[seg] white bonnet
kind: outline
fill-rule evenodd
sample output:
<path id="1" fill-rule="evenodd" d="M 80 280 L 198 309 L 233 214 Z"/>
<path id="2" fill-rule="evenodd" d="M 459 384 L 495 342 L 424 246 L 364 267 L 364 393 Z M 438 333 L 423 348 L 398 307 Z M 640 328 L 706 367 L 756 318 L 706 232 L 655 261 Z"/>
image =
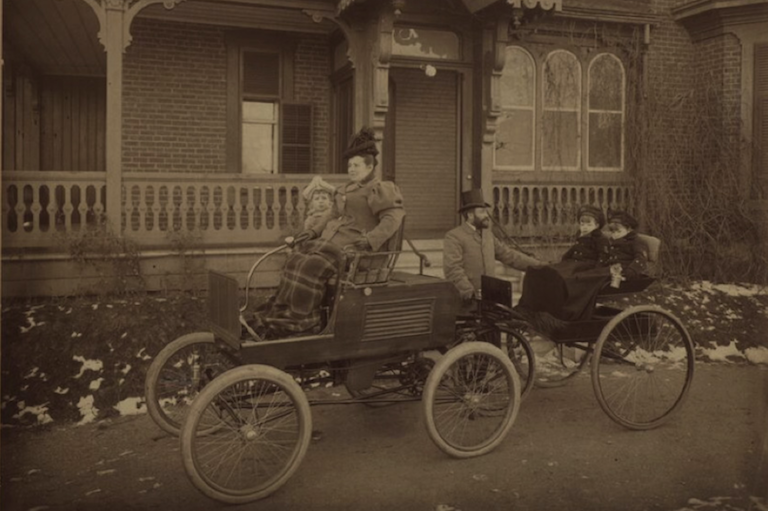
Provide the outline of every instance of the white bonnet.
<path id="1" fill-rule="evenodd" d="M 314 193 L 317 191 L 324 191 L 328 193 L 333 196 L 335 189 L 335 187 L 329 183 L 323 180 L 321 176 L 317 175 L 312 180 L 302 191 L 302 195 L 305 201 L 309 201 Z"/>

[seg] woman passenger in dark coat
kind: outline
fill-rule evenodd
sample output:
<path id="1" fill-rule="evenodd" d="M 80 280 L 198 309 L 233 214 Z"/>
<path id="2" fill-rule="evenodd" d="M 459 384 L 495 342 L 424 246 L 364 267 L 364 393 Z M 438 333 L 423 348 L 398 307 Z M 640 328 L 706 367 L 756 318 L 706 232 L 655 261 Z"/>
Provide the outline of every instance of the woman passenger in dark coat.
<path id="1" fill-rule="evenodd" d="M 545 333 L 561 326 L 563 321 L 577 321 L 591 318 L 596 296 L 612 279 L 612 274 L 623 280 L 639 276 L 646 271 L 647 263 L 646 247 L 637 239 L 637 221 L 626 212 L 615 212 L 610 215 L 608 228 L 609 236 L 605 236 L 600 228 L 603 226 L 602 213 L 599 209 L 587 206 L 579 210 L 580 234 L 576 244 L 567 251 L 560 263 L 526 273 L 523 286 L 523 293 L 517 308 Z M 590 231 L 589 217 L 593 217 L 598 224 Z"/>

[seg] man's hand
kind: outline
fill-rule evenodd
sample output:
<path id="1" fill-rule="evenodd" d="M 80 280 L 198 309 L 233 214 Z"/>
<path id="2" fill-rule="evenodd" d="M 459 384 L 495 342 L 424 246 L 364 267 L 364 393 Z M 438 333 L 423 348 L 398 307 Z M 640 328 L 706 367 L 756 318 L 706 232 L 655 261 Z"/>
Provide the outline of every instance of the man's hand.
<path id="1" fill-rule="evenodd" d="M 361 251 L 371 251 L 372 248 L 367 238 L 362 236 L 355 240 L 352 244 L 356 250 Z"/>

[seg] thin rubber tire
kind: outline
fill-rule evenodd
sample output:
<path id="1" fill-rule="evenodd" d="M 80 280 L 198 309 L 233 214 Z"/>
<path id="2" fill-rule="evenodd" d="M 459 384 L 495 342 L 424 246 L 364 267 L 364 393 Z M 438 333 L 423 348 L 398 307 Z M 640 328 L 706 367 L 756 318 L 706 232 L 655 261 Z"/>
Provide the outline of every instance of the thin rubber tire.
<path id="1" fill-rule="evenodd" d="M 603 328 L 596 345 L 591 369 L 593 389 L 599 404 L 606 414 L 618 424 L 633 430 L 648 430 L 663 425 L 684 403 L 693 380 L 695 357 L 694 346 L 690 336 L 680 321 L 668 311 L 656 306 L 634 306 L 618 314 Z"/>
<path id="2" fill-rule="evenodd" d="M 185 416 L 188 412 L 189 405 L 180 407 L 174 411 L 164 408 L 161 399 L 183 399 L 191 402 L 202 387 L 207 384 L 206 380 L 237 366 L 234 356 L 216 348 L 214 336 L 211 332 L 196 332 L 179 337 L 164 347 L 155 357 L 148 369 L 145 379 L 145 396 L 148 414 L 160 428 L 171 435 L 178 436 Z M 198 348 L 206 353 L 216 354 L 215 363 L 206 367 L 204 359 L 201 365 L 190 367 L 190 362 L 182 354 L 187 351 L 196 358 L 191 364 L 198 364 L 202 355 L 196 352 Z M 163 387 L 166 379 L 175 380 L 171 384 L 174 397 L 166 397 Z M 175 367 L 176 364 L 187 365 L 185 368 Z M 161 376 L 167 373 L 167 378 Z"/>
<path id="3" fill-rule="evenodd" d="M 181 432 L 181 449 L 185 471 L 195 487 L 208 497 L 229 504 L 241 504 L 263 499 L 283 486 L 296 471 L 304 457 L 311 439 L 312 423 L 309 403 L 303 391 L 290 375 L 274 367 L 253 364 L 232 369 L 207 385 L 193 403 Z M 223 425 L 210 435 L 200 435 L 197 431 L 200 419 L 211 408 L 217 409 Z M 268 466 L 277 459 L 277 467 Z"/>
<path id="4" fill-rule="evenodd" d="M 447 454 L 457 458 L 469 458 L 485 454 L 496 448 L 504 439 L 510 430 L 519 412 L 521 383 L 510 359 L 498 348 L 485 342 L 469 342 L 450 349 L 436 364 L 426 382 L 423 399 L 426 430 L 437 447 Z M 482 429 L 476 439 L 468 440 L 469 429 Z M 484 413 L 484 406 L 489 406 L 492 413 Z M 503 407 L 503 413 L 498 412 Z"/>

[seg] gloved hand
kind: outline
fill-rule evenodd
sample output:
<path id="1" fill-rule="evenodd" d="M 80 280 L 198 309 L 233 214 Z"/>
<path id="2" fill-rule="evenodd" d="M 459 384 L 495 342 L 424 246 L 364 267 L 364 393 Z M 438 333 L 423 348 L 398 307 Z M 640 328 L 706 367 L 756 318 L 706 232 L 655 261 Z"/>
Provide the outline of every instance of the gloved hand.
<path id="1" fill-rule="evenodd" d="M 294 237 L 290 237 L 285 238 L 285 244 L 292 248 L 296 245 L 313 238 L 317 235 L 311 230 L 307 230 L 300 233 Z"/>
<path id="2" fill-rule="evenodd" d="M 352 243 L 355 249 L 359 251 L 370 251 L 373 249 L 365 236 L 361 236 Z"/>

